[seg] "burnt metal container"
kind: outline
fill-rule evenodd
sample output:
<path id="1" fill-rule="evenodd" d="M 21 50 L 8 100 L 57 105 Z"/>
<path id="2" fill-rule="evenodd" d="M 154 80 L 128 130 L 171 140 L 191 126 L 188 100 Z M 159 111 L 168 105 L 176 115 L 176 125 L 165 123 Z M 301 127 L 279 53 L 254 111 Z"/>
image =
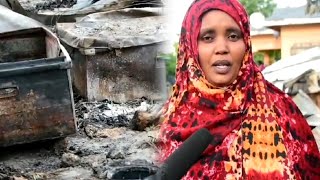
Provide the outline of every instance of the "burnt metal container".
<path id="1" fill-rule="evenodd" d="M 0 145 L 1 147 L 38 141 L 63 137 L 75 133 L 76 129 L 74 111 L 74 106 L 70 74 L 71 62 L 70 58 L 67 52 L 56 37 L 47 29 L 30 19 L 3 8 L 0 5 L 0 18 L 6 19 L 6 21 L 1 20 L 0 43 Z M 26 26 L 22 24 L 16 25 L 14 19 L 25 22 Z"/>
<path id="2" fill-rule="evenodd" d="M 67 45 L 65 45 L 73 60 L 72 75 L 74 87 L 76 88 L 77 92 L 90 101 L 99 101 L 107 99 L 111 101 L 122 103 L 139 98 L 145 97 L 154 100 L 162 100 L 166 98 L 166 82 L 165 77 L 166 75 L 165 62 L 162 58 L 157 58 L 157 50 L 161 48 L 161 44 L 154 44 L 150 45 L 125 48 L 117 50 L 106 50 L 98 52 L 94 54 L 87 54 L 71 47 Z M 117 52 L 121 53 L 121 57 L 117 55 Z"/>
<path id="3" fill-rule="evenodd" d="M 161 54 L 167 46 L 168 42 L 168 35 L 165 30 L 166 18 L 159 13 L 162 9 L 127 9 L 109 12 L 97 13 L 91 14 L 85 17 L 81 21 L 74 23 L 57 23 L 57 32 L 64 45 L 72 58 L 73 66 L 71 71 L 74 86 L 78 93 L 90 101 L 108 100 L 123 103 L 135 99 L 144 97 L 153 100 L 163 100 L 167 98 L 165 60 L 156 57 Z"/>

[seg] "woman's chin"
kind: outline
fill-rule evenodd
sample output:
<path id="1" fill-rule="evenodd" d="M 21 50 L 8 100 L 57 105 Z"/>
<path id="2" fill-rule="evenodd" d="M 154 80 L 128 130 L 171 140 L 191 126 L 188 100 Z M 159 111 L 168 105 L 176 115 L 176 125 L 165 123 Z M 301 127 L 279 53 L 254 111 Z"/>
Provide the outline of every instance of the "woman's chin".
<path id="1" fill-rule="evenodd" d="M 225 87 L 230 85 L 231 83 L 232 85 L 232 81 L 224 81 L 220 80 L 222 81 L 209 81 L 213 86 L 218 87 Z"/>
<path id="2" fill-rule="evenodd" d="M 218 87 L 225 87 L 231 85 L 234 80 L 230 74 L 225 75 L 217 74 L 215 75 L 214 76 L 214 77 L 208 79 L 208 80 L 213 86 Z"/>

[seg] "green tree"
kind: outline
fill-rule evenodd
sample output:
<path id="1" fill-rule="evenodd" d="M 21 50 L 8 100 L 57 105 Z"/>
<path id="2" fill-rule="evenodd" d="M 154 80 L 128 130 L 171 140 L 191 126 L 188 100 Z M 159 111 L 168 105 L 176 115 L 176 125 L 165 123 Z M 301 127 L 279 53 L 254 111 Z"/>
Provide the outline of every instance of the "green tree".
<path id="1" fill-rule="evenodd" d="M 273 1 L 274 0 L 240 0 L 240 1 L 244 6 L 245 7 L 248 14 L 250 15 L 255 12 L 260 12 L 266 17 L 268 17 L 272 14 L 274 9 L 275 9 L 276 5 Z"/>
<path id="2" fill-rule="evenodd" d="M 172 79 L 174 79 L 175 78 L 177 57 L 178 47 L 178 42 L 177 42 L 173 44 L 175 50 L 176 51 L 168 54 L 160 54 L 159 56 L 165 60 L 166 66 L 166 70 L 167 80 Z"/>

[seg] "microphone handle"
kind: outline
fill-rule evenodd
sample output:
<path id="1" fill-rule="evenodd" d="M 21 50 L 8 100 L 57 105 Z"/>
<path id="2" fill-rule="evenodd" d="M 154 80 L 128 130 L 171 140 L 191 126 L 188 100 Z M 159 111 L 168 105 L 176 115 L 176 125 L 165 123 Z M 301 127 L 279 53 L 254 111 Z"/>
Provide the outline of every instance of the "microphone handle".
<path id="1" fill-rule="evenodd" d="M 157 173 L 146 178 L 143 180 L 173 180 L 177 179 L 178 180 L 182 178 L 188 171 L 199 159 L 204 151 L 212 141 L 213 137 L 207 129 L 203 128 L 193 134 L 182 143 L 181 146 L 172 153 L 157 172 Z"/>

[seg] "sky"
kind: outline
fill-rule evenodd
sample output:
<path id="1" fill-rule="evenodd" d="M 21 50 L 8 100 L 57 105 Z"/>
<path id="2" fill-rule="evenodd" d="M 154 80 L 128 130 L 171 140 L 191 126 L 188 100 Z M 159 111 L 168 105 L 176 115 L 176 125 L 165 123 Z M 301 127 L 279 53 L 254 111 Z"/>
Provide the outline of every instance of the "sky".
<path id="1" fill-rule="evenodd" d="M 182 21 L 183 21 L 184 15 L 186 11 L 190 5 L 193 0 L 165 0 L 168 1 L 168 13 L 170 14 L 169 19 L 170 27 L 170 31 L 172 34 L 174 36 L 179 33 Z M 306 0 L 274 0 L 274 1 L 277 5 L 279 8 L 291 6 L 292 7 L 302 6 L 302 5 L 306 4 Z M 183 2 L 185 3 L 180 3 Z"/>
<path id="2" fill-rule="evenodd" d="M 292 6 L 300 6 L 305 5 L 307 1 L 305 0 L 274 0 L 275 3 L 277 3 L 278 7 L 286 7 L 291 5 Z"/>

